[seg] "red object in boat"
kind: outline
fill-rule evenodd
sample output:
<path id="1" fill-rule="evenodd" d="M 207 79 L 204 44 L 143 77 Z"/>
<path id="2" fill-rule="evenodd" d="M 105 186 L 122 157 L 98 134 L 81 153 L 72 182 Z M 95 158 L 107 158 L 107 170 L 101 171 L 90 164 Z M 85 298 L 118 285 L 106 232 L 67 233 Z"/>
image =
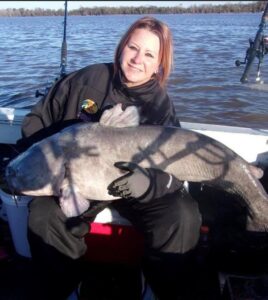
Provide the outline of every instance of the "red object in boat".
<path id="1" fill-rule="evenodd" d="M 133 226 L 125 225 L 113 224 L 105 223 L 99 223 L 93 222 L 90 225 L 89 235 L 88 233 L 85 238 L 88 249 L 85 258 L 90 261 L 99 262 L 125 263 L 128 264 L 136 264 L 140 262 L 143 252 L 144 240 L 142 234 L 137 231 Z"/>

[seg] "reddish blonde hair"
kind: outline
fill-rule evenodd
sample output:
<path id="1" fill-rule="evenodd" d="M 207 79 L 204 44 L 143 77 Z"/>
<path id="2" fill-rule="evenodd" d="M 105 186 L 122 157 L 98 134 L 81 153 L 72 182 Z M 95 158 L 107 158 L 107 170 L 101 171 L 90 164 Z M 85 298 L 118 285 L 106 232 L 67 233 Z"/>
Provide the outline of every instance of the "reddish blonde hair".
<path id="1" fill-rule="evenodd" d="M 120 59 L 122 52 L 124 48 L 128 42 L 131 36 L 136 29 L 146 29 L 153 33 L 157 35 L 160 41 L 159 64 L 159 71 L 156 75 L 157 80 L 158 80 L 160 85 L 164 86 L 170 74 L 173 63 L 173 50 L 172 35 L 167 25 L 160 21 L 150 16 L 146 16 L 139 19 L 133 23 L 122 37 L 116 49 L 114 59 L 114 69 L 116 74 L 120 68 Z"/>

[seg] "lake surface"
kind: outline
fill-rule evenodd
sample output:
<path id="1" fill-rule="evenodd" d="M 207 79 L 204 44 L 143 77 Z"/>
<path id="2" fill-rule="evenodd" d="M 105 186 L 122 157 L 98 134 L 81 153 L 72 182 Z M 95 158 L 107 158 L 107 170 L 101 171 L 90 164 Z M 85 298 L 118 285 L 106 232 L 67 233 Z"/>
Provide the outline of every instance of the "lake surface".
<path id="1" fill-rule="evenodd" d="M 174 68 L 168 84 L 168 91 L 175 104 L 177 114 L 181 121 L 219 124 L 268 129 L 268 54 L 265 58 L 261 68 L 263 84 L 259 84 L 255 82 L 257 59 L 253 68 L 251 82 L 247 84 L 241 84 L 240 80 L 244 67 L 235 67 L 235 60 L 244 60 L 249 38 L 254 39 L 261 20 L 261 14 L 249 13 L 247 14 L 204 14 L 154 15 L 169 25 L 173 33 L 174 45 Z M 45 86 L 53 82 L 60 72 L 60 58 L 63 30 L 63 17 L 0 17 L 0 106 L 22 108 L 28 108 L 34 105 L 39 99 L 34 96 L 37 89 L 44 90 Z M 121 36 L 132 22 L 142 16 L 138 15 L 115 15 L 113 16 L 69 16 L 67 22 L 67 38 L 68 54 L 67 69 L 68 73 L 94 63 L 113 61 L 114 50 Z"/>

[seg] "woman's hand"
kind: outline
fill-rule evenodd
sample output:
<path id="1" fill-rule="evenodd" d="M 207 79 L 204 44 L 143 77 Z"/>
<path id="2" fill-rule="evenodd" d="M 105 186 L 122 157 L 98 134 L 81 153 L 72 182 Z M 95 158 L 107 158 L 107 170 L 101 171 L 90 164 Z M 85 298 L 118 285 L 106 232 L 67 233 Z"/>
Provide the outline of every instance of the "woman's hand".
<path id="1" fill-rule="evenodd" d="M 145 169 L 141 167 L 135 163 L 129 162 L 115 162 L 114 166 L 125 171 L 129 171 L 127 174 L 120 177 L 113 181 L 108 187 L 108 193 L 116 197 L 127 198 L 138 198 L 144 195 L 148 190 L 151 184 L 150 173 Z"/>

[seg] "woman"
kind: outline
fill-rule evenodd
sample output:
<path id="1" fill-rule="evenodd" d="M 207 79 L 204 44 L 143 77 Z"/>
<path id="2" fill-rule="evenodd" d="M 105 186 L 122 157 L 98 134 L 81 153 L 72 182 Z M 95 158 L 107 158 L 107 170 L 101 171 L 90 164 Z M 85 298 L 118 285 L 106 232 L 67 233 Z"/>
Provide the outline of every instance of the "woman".
<path id="1" fill-rule="evenodd" d="M 166 25 L 152 17 L 143 17 L 135 22 L 123 36 L 116 50 L 114 63 L 96 64 L 72 73 L 55 83 L 46 97 L 42 99 L 24 119 L 22 130 L 23 138 L 19 143 L 21 147 L 27 147 L 33 143 L 75 122 L 88 121 L 99 121 L 104 110 L 119 103 L 125 108 L 129 106 L 136 106 L 140 116 L 140 124 L 175 125 L 179 126 L 174 107 L 166 92 L 165 87 L 172 65 L 172 39 L 170 31 Z M 153 290 L 160 299 L 177 299 L 182 292 L 184 284 L 178 287 L 179 281 L 186 277 L 189 268 L 188 257 L 198 241 L 201 220 L 197 204 L 186 191 L 181 183 L 167 173 L 153 169 L 143 169 L 128 162 L 120 163 L 115 166 L 130 172 L 116 180 L 107 187 L 110 193 L 123 198 L 111 204 L 121 215 L 129 219 L 135 227 L 143 233 L 145 238 L 145 253 L 143 263 L 143 271 Z M 29 240 L 33 259 L 43 274 L 43 283 L 51 281 L 47 287 L 46 292 L 51 288 L 56 299 L 63 299 L 80 279 L 79 261 L 87 249 L 83 237 L 85 224 L 79 222 L 78 233 L 67 228 L 68 220 L 61 210 L 56 199 L 47 199 L 47 197 L 38 197 L 31 202 L 29 216 Z"/>

